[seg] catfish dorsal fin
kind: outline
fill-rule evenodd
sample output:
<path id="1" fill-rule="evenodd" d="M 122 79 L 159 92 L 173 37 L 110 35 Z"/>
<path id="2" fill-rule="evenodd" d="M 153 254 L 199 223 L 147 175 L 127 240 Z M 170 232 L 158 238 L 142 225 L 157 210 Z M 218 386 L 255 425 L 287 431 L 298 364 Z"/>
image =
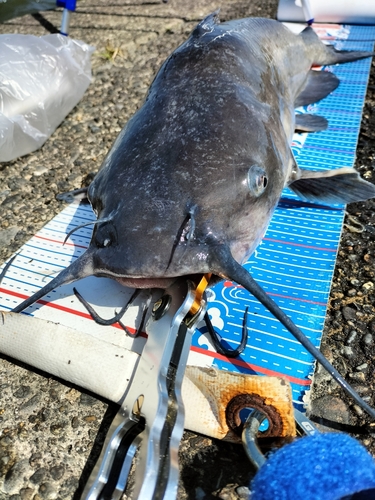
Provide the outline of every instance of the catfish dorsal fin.
<path id="1" fill-rule="evenodd" d="M 304 200 L 321 203 L 332 204 L 338 203 L 343 204 L 366 200 L 375 197 L 375 185 L 362 179 L 354 169 L 350 168 L 341 168 L 336 170 L 321 171 L 299 170 L 299 177 L 289 184 L 289 188 Z"/>
<path id="2" fill-rule="evenodd" d="M 216 25 L 220 23 L 219 15 L 220 9 L 217 9 L 217 10 L 213 12 L 204 18 L 196 27 L 193 31 L 191 36 L 197 38 L 201 37 L 203 35 L 208 32 L 212 32 L 215 26 Z"/>

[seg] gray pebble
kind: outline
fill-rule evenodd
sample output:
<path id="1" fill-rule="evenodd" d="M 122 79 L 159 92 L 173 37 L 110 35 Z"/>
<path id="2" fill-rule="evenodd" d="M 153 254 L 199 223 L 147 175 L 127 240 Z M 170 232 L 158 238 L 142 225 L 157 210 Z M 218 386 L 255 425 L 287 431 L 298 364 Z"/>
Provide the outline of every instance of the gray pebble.
<path id="1" fill-rule="evenodd" d="M 40 495 L 42 499 L 50 500 L 54 500 L 57 496 L 57 492 L 53 484 L 49 482 L 44 482 L 46 483 L 41 484 L 39 488 L 39 495 Z"/>
<path id="2" fill-rule="evenodd" d="M 40 165 L 41 166 L 37 166 L 34 170 L 33 168 L 33 175 L 36 177 L 38 177 L 48 172 L 48 168 L 44 166 Z"/>
<path id="3" fill-rule="evenodd" d="M 371 345 L 373 342 L 373 335 L 369 334 L 365 334 L 363 338 L 363 342 L 367 345 Z"/>
<path id="4" fill-rule="evenodd" d="M 12 442 L 12 437 L 8 435 L 6 435 L 0 439 L 0 445 L 5 448 L 5 447 L 9 446 Z"/>
<path id="5" fill-rule="evenodd" d="M 0 248 L 3 247 L 7 247 L 15 237 L 18 232 L 21 228 L 17 226 L 13 226 L 6 229 L 0 231 Z"/>
<path id="6" fill-rule="evenodd" d="M 79 418 L 76 416 L 74 416 L 71 421 L 71 425 L 73 429 L 74 429 L 78 428 L 79 424 Z"/>
<path id="7" fill-rule="evenodd" d="M 373 289 L 374 287 L 374 283 L 370 281 L 365 283 L 362 286 L 362 287 L 365 291 L 369 291 Z"/>
<path id="8" fill-rule="evenodd" d="M 346 404 L 340 398 L 328 395 L 326 395 L 311 401 L 311 413 L 316 416 L 319 417 L 336 422 L 347 424 L 349 423 L 349 410 Z"/>
<path id="9" fill-rule="evenodd" d="M 363 372 L 356 372 L 352 373 L 349 373 L 349 377 L 352 379 L 356 380 L 363 383 L 364 382 L 366 381 L 365 376 Z"/>
<path id="10" fill-rule="evenodd" d="M 65 468 L 63 464 L 61 464 L 59 465 L 53 466 L 50 470 L 51 477 L 55 480 L 58 480 L 62 478 L 64 474 L 65 470 Z"/>
<path id="11" fill-rule="evenodd" d="M 250 491 L 248 487 L 244 486 L 239 486 L 236 490 L 237 495 L 242 499 L 247 500 L 249 497 Z"/>
<path id="12" fill-rule="evenodd" d="M 342 308 L 342 313 L 346 321 L 356 319 L 356 311 L 350 307 L 346 306 Z"/>
<path id="13" fill-rule="evenodd" d="M 27 397 L 30 393 L 31 392 L 31 388 L 30 387 L 25 385 L 21 385 L 13 394 L 16 398 L 23 398 Z"/>
<path id="14" fill-rule="evenodd" d="M 72 498 L 75 492 L 78 487 L 79 482 L 77 478 L 73 477 L 69 477 L 66 481 L 65 480 L 62 487 L 59 492 L 59 496 L 63 498 Z"/>
<path id="15" fill-rule="evenodd" d="M 343 355 L 347 358 L 352 358 L 355 354 L 353 350 L 350 346 L 344 346 L 342 350 Z"/>
<path id="16" fill-rule="evenodd" d="M 55 436 L 60 436 L 64 431 L 67 424 L 66 423 L 66 422 L 61 421 L 63 422 L 58 422 L 50 425 L 50 432 Z"/>
<path id="17" fill-rule="evenodd" d="M 18 493 L 24 482 L 24 477 L 27 473 L 29 469 L 29 464 L 28 459 L 22 459 L 14 464 L 12 468 L 8 472 L 4 480 L 3 486 L 3 490 L 5 493 L 12 494 Z"/>
<path id="18" fill-rule="evenodd" d="M 41 467 L 30 477 L 30 481 L 34 484 L 38 484 L 45 479 L 45 478 L 47 474 L 47 470 L 43 467 Z"/>
<path id="19" fill-rule="evenodd" d="M 365 385 L 357 385 L 353 386 L 354 390 L 360 394 L 363 394 L 369 392 L 369 387 Z"/>
<path id="20" fill-rule="evenodd" d="M 0 198 L 4 198 L 8 196 L 10 194 L 11 190 L 9 189 L 5 189 L 2 191 L 0 191 Z M 3 187 L 5 187 L 4 185 Z"/>
<path id="21" fill-rule="evenodd" d="M 357 335 L 357 332 L 354 330 L 352 330 L 349 335 L 348 339 L 347 340 L 347 344 L 351 344 L 355 339 Z"/>
<path id="22" fill-rule="evenodd" d="M 33 497 L 35 492 L 32 488 L 26 487 L 28 488 L 22 488 L 19 495 L 21 500 L 31 500 Z"/>
<path id="23" fill-rule="evenodd" d="M 368 363 L 364 363 L 356 367 L 357 372 L 358 371 L 362 371 L 367 369 L 368 367 Z"/>
<path id="24" fill-rule="evenodd" d="M 354 261 L 358 260 L 359 258 L 359 256 L 355 254 L 350 254 L 348 257 L 349 260 Z"/>
<path id="25" fill-rule="evenodd" d="M 40 396 L 41 395 L 37 394 L 35 395 L 20 406 L 20 411 L 22 411 L 26 410 L 30 411 L 37 406 L 40 400 Z"/>
<path id="26" fill-rule="evenodd" d="M 86 406 L 91 406 L 95 405 L 98 401 L 97 399 L 87 394 L 83 393 L 82 393 L 80 397 L 80 404 Z"/>
<path id="27" fill-rule="evenodd" d="M 8 204 L 10 209 L 12 206 L 16 206 L 18 204 L 22 201 L 22 195 L 17 193 L 8 197 L 3 201 L 2 206 L 7 206 Z"/>
<path id="28" fill-rule="evenodd" d="M 364 412 L 362 408 L 361 407 L 357 405 L 353 405 L 353 408 L 356 413 L 358 416 L 362 416 Z"/>

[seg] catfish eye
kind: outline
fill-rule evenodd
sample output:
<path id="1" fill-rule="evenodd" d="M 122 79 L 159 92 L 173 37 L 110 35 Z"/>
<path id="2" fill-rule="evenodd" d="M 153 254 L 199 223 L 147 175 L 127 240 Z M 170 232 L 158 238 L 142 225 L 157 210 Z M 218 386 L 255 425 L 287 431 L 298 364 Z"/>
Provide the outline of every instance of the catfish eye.
<path id="1" fill-rule="evenodd" d="M 251 193 L 255 196 L 260 196 L 264 191 L 268 183 L 268 179 L 265 170 L 261 167 L 257 165 L 253 165 L 248 169 L 247 181 L 248 187 Z"/>
<path id="2" fill-rule="evenodd" d="M 107 223 L 103 223 L 97 226 L 93 236 L 93 240 L 95 244 L 98 248 L 105 248 L 117 243 L 117 237 L 115 229 L 112 223 L 111 222 Z"/>

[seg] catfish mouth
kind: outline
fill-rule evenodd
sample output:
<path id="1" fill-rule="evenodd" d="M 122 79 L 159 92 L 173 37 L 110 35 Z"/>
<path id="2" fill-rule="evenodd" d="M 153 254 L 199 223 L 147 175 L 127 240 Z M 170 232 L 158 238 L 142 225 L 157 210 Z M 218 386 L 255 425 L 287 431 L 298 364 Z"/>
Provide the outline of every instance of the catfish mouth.
<path id="1" fill-rule="evenodd" d="M 147 278 L 143 278 L 121 277 L 115 277 L 111 276 L 111 278 L 116 280 L 117 282 L 126 287 L 134 288 L 139 289 L 149 289 L 153 288 L 166 289 L 173 285 L 178 279 L 181 279 L 181 275 L 173 277 Z M 203 272 L 198 274 L 189 274 L 185 276 L 186 279 L 198 284 L 202 277 Z M 214 278 L 213 276 L 211 282 Z"/>
<path id="2" fill-rule="evenodd" d="M 141 289 L 159 288 L 164 289 L 169 288 L 177 279 L 177 277 L 173 278 L 124 278 L 118 277 L 120 278 L 115 278 L 117 282 L 126 287 Z"/>

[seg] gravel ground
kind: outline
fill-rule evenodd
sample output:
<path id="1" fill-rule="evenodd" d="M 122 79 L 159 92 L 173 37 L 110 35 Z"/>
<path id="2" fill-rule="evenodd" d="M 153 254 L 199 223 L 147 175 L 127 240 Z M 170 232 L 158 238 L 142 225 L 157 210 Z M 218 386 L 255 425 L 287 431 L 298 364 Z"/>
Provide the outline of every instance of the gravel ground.
<path id="1" fill-rule="evenodd" d="M 69 35 L 97 47 L 92 58 L 94 79 L 83 99 L 40 150 L 12 162 L 0 164 L 0 261 L 4 261 L 64 207 L 54 199 L 57 193 L 83 186 L 97 170 L 118 133 L 140 104 L 156 70 L 169 53 L 186 38 L 197 21 L 220 5 L 209 0 L 171 0 L 167 5 L 157 1 L 127 1 L 80 0 L 77 11 L 72 17 Z M 45 374 L 31 371 L 9 359 L 0 358 L 0 500 L 70 499 L 76 497 L 96 458 L 107 428 L 117 408 Z M 323 347 L 325 355 L 370 403 L 374 405 L 375 276 L 374 271 L 375 249 L 375 201 L 350 205 L 339 253 L 327 317 Z M 180 447 L 181 477 L 178 499 L 247 499 L 249 481 L 253 472 L 241 447 L 186 432 Z M 375 435 L 368 431 L 367 418 L 322 371 L 318 369 L 313 390 L 312 415 L 322 424 L 344 429 L 359 437 L 370 451 L 375 455 Z M 359 141 L 356 167 L 368 180 L 374 180 L 375 152 L 375 68 L 374 62 Z M 61 13 L 53 11 L 15 19 L 0 25 L 0 33 L 19 33 L 43 35 L 60 25 Z M 277 2 L 257 0 L 227 0 L 221 9 L 221 19 L 251 16 L 275 17 Z"/>

